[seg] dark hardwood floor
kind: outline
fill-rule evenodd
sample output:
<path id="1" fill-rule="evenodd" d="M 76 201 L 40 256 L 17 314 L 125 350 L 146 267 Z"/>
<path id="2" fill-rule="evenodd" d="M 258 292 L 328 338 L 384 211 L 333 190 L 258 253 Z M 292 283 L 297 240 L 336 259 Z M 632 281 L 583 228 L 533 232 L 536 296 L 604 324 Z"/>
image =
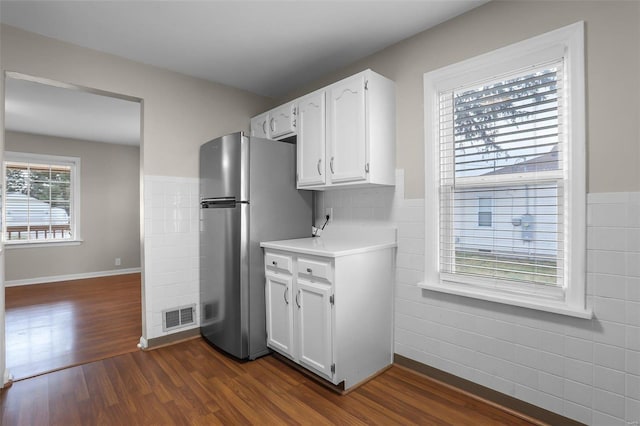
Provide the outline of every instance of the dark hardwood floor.
<path id="1" fill-rule="evenodd" d="M 74 365 L 78 365 L 137 350 L 136 346 L 141 335 L 141 294 L 140 273 L 26 286 L 9 287 L 5 288 L 7 366 L 16 380 Z"/>
<path id="2" fill-rule="evenodd" d="M 12 386 L 0 391 L 0 425 L 152 425 L 321 424 L 378 425 L 409 424 L 432 425 L 531 425 L 527 421 L 400 367 L 395 366 L 345 396 L 338 395 L 271 356 L 251 362 L 238 362 L 216 351 L 199 338 L 147 352 L 135 348 L 141 333 L 140 274 L 68 282 L 6 288 L 7 364 L 17 380 Z"/>
<path id="3" fill-rule="evenodd" d="M 0 424 L 5 425 L 135 425 L 294 424 L 405 425 L 409 424 L 432 425 L 528 425 L 532 424 L 508 413 L 447 388 L 413 372 L 395 366 L 347 395 L 341 397 L 269 355 L 253 362 L 240 363 L 214 350 L 201 339 L 196 339 L 147 352 L 138 351 L 16 382 L 13 386 L 0 392 Z"/>

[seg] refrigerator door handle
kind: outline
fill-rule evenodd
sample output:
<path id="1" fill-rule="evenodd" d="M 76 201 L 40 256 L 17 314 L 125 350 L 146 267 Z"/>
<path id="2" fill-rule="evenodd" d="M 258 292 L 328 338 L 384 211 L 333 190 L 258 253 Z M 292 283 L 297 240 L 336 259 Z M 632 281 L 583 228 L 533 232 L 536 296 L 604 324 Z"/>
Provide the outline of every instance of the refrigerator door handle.
<path id="1" fill-rule="evenodd" d="M 236 204 L 236 200 L 235 197 L 211 197 L 207 198 L 202 198 L 200 202 L 201 208 L 234 208 Z"/>

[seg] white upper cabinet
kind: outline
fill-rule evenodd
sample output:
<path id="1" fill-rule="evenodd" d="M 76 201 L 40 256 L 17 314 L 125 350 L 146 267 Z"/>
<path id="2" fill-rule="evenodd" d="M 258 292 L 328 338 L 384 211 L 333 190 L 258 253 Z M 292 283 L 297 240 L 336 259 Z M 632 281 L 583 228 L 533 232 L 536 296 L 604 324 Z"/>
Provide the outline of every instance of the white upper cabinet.
<path id="1" fill-rule="evenodd" d="M 295 135 L 296 125 L 296 108 L 294 103 L 292 102 L 279 107 L 269 112 L 269 130 L 272 139 L 278 139 Z"/>
<path id="2" fill-rule="evenodd" d="M 326 150 L 329 161 L 330 183 L 362 181 L 367 179 L 366 165 L 367 161 L 366 118 L 365 76 L 361 74 L 332 85 L 328 91 L 329 102 L 327 109 L 327 141 Z"/>
<path id="3" fill-rule="evenodd" d="M 260 129 L 268 133 L 267 137 L 278 139 L 297 134 L 297 187 L 303 189 L 324 190 L 336 188 L 395 184 L 395 143 L 396 123 L 394 82 L 370 70 L 366 70 L 267 112 L 266 125 L 263 114 L 252 119 L 252 135 L 257 136 Z"/>
<path id="4" fill-rule="evenodd" d="M 268 121 L 269 113 L 264 113 L 251 119 L 251 136 L 263 138 L 270 138 L 268 127 Z"/>
<path id="5" fill-rule="evenodd" d="M 325 167 L 325 125 L 326 121 L 325 110 L 325 91 L 318 91 L 304 97 L 297 101 L 298 120 L 297 133 L 297 184 L 299 188 L 311 185 L 324 185 L 326 176 Z"/>
<path id="6" fill-rule="evenodd" d="M 314 137 L 308 129 L 303 135 L 298 128 L 298 188 L 322 190 L 337 188 L 380 185 L 395 185 L 395 86 L 394 82 L 369 70 L 367 70 L 328 86 L 322 90 L 326 97 L 326 120 L 324 128 L 327 133 L 317 131 Z M 313 150 L 324 150 L 325 159 L 320 166 L 320 173 L 325 175 L 323 179 L 310 180 L 310 164 L 318 165 L 318 155 L 309 148 L 309 140 L 313 140 Z"/>
<path id="7" fill-rule="evenodd" d="M 291 102 L 259 115 L 251 119 L 251 136 L 278 140 L 296 135 L 296 114 L 295 103 Z"/>

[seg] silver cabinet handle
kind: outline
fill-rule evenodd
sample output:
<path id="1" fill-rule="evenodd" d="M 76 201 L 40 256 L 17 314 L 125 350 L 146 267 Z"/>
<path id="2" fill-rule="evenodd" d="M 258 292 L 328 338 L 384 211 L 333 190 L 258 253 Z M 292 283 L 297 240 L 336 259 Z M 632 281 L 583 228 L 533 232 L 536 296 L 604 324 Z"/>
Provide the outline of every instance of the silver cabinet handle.
<path id="1" fill-rule="evenodd" d="M 283 293 L 285 304 L 288 305 L 289 303 L 288 298 L 287 300 L 288 287 L 285 287 L 284 294 Z"/>
<path id="2" fill-rule="evenodd" d="M 267 120 L 263 121 L 262 126 L 263 132 L 266 136 L 267 131 L 266 128 L 266 121 Z"/>
<path id="3" fill-rule="evenodd" d="M 270 128 L 272 132 L 275 132 L 275 123 L 274 118 L 271 118 L 270 123 Z"/>
<path id="4" fill-rule="evenodd" d="M 336 173 L 334 171 L 334 167 L 333 165 L 334 161 L 334 157 L 331 157 L 330 164 L 330 169 L 332 174 Z"/>
<path id="5" fill-rule="evenodd" d="M 322 159 L 319 159 L 317 164 L 317 168 L 319 175 L 322 175 L 321 170 L 321 165 Z"/>
<path id="6" fill-rule="evenodd" d="M 300 308 L 301 306 L 299 302 L 299 298 L 300 292 L 299 289 L 296 295 L 296 298 L 295 299 L 297 307 Z"/>
<path id="7" fill-rule="evenodd" d="M 306 268 L 306 270 L 310 275 L 312 273 L 312 269 L 310 268 Z"/>

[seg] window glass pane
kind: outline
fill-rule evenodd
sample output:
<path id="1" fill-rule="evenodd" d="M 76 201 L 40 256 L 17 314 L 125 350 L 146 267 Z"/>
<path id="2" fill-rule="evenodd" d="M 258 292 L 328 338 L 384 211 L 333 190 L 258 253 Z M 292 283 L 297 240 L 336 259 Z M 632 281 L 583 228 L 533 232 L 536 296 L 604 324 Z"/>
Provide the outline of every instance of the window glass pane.
<path id="1" fill-rule="evenodd" d="M 479 277 L 531 283 L 558 285 L 562 278 L 563 242 L 561 212 L 561 191 L 556 183 L 498 186 L 483 188 L 456 189 L 451 195 L 454 212 L 453 218 L 446 221 L 441 232 L 442 271 Z"/>
<path id="2" fill-rule="evenodd" d="M 6 189 L 8 193 L 21 193 L 26 194 L 28 190 L 28 171 L 23 167 L 7 165 L 6 170 Z"/>
<path id="3" fill-rule="evenodd" d="M 478 226 L 492 226 L 492 198 L 488 197 L 480 197 L 478 200 Z"/>
<path id="4" fill-rule="evenodd" d="M 51 180 L 54 182 L 70 182 L 71 180 L 71 171 L 69 167 L 65 167 L 67 168 L 52 168 L 51 173 Z"/>
<path id="5" fill-rule="evenodd" d="M 50 187 L 51 189 L 51 200 L 60 200 L 64 201 L 66 200 L 70 200 L 70 183 L 64 183 L 52 182 Z"/>
<path id="6" fill-rule="evenodd" d="M 558 169 L 560 148 L 559 139 L 560 111 L 559 107 L 560 77 L 560 64 L 525 74 L 454 91 L 453 96 L 452 113 L 454 142 L 453 159 L 456 177 L 479 176 L 497 174 L 532 172 Z"/>
<path id="7" fill-rule="evenodd" d="M 72 238 L 73 220 L 71 201 L 72 185 L 72 166 L 64 165 L 8 161 L 6 165 L 6 212 L 5 233 L 7 241 L 26 240 L 56 240 Z"/>
<path id="8" fill-rule="evenodd" d="M 50 180 L 50 170 L 49 166 L 41 165 L 34 165 L 29 165 L 30 173 L 30 179 L 34 182 L 46 182 Z"/>
<path id="9" fill-rule="evenodd" d="M 38 200 L 46 201 L 50 200 L 50 182 L 31 182 L 29 190 L 29 195 L 34 198 Z"/>

